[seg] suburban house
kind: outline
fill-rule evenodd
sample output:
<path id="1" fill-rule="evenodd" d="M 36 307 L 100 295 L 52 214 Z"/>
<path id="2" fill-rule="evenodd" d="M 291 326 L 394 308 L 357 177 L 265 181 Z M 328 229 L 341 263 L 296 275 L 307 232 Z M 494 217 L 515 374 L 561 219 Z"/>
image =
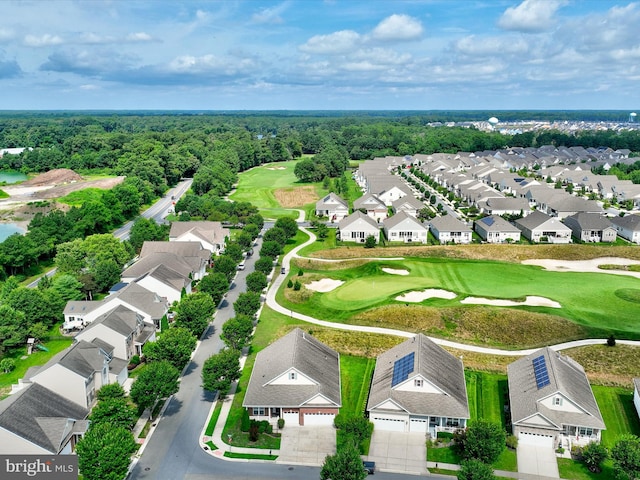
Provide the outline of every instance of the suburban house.
<path id="1" fill-rule="evenodd" d="M 616 230 L 617 235 L 633 243 L 640 244 L 640 215 L 628 214 L 623 217 L 613 217 L 609 219 Z"/>
<path id="2" fill-rule="evenodd" d="M 436 240 L 443 244 L 450 242 L 462 244 L 467 244 L 472 242 L 472 229 L 458 219 L 450 215 L 445 215 L 443 216 L 438 216 L 430 220 L 430 229 Z"/>
<path id="3" fill-rule="evenodd" d="M 283 417 L 286 425 L 332 425 L 341 405 L 341 388 L 339 354 L 300 329 L 296 328 L 258 353 L 251 375 L 243 403 L 250 416 L 259 420 L 275 420 Z"/>
<path id="4" fill-rule="evenodd" d="M 584 242 L 615 242 L 617 236 L 616 229 L 608 218 L 596 213 L 578 213 L 564 219 L 565 225 L 569 227 L 572 231 L 573 236 Z"/>
<path id="5" fill-rule="evenodd" d="M 530 205 L 526 198 L 519 197 L 492 197 L 478 203 L 478 207 L 483 214 L 490 215 L 518 215 L 527 216 L 530 211 Z"/>
<path id="6" fill-rule="evenodd" d="M 221 222 L 211 221 L 173 221 L 171 225 L 169 236 L 169 242 L 199 242 L 204 249 L 210 252 L 214 255 L 218 255 L 224 251 L 226 242 L 230 234 L 228 229 L 223 227 Z"/>
<path id="7" fill-rule="evenodd" d="M 368 415 L 375 429 L 404 432 L 418 432 L 428 434 L 434 439 L 439 431 L 451 432 L 464 427 L 470 417 L 464 373 L 462 361 L 440 347 L 423 334 L 419 334 L 414 337 L 379 355 L 377 359 L 367 406 Z"/>
<path id="8" fill-rule="evenodd" d="M 408 195 L 394 201 L 391 206 L 392 207 L 392 211 L 396 214 L 401 212 L 405 212 L 413 217 L 417 217 L 418 213 L 425 207 L 424 203 L 423 203 L 417 199 L 412 195 Z"/>
<path id="9" fill-rule="evenodd" d="M 592 441 L 600 441 L 601 431 L 605 429 L 603 419 L 584 370 L 576 361 L 547 347 L 515 361 L 508 366 L 508 382 L 513 433 L 521 444 L 544 446 L 555 449 L 558 445 L 570 450 L 573 444 L 584 445 Z"/>
<path id="10" fill-rule="evenodd" d="M 636 412 L 640 417 L 640 378 L 634 378 L 633 381 L 634 387 L 633 400 L 636 411 Z"/>
<path id="11" fill-rule="evenodd" d="M 171 253 L 185 260 L 192 267 L 192 280 L 200 280 L 205 274 L 211 258 L 211 252 L 203 247 L 201 243 L 188 241 L 173 241 L 169 242 L 157 241 L 145 241 L 142 247 L 139 255 L 140 259 L 154 253 Z"/>
<path id="12" fill-rule="evenodd" d="M 187 277 L 163 264 L 160 264 L 155 267 L 134 281 L 136 283 L 151 291 L 155 292 L 160 296 L 167 299 L 169 303 L 179 302 L 183 294 L 191 294 L 191 278 Z"/>
<path id="13" fill-rule="evenodd" d="M 427 244 L 427 239 L 428 229 L 419 220 L 407 213 L 402 211 L 383 221 L 383 228 L 386 238 L 391 242 L 418 243 Z"/>
<path id="14" fill-rule="evenodd" d="M 131 283 L 101 301 L 68 301 L 65 307 L 63 328 L 66 332 L 75 329 L 81 329 L 92 322 L 97 318 L 119 305 L 129 308 L 142 316 L 145 322 L 154 325 L 156 329 L 160 329 L 161 320 L 168 311 L 169 305 L 168 300 L 136 283 Z"/>
<path id="15" fill-rule="evenodd" d="M 354 211 L 361 210 L 378 223 L 388 217 L 388 208 L 384 203 L 373 194 L 366 194 L 355 200 L 353 205 Z"/>
<path id="16" fill-rule="evenodd" d="M 191 266 L 186 260 L 179 256 L 172 253 L 167 253 L 160 252 L 150 254 L 138 260 L 122 272 L 121 277 L 121 281 L 125 283 L 135 282 L 139 278 L 151 271 L 158 266 L 162 265 L 170 269 L 179 274 L 183 277 L 189 279 L 193 277 L 194 273 Z"/>
<path id="17" fill-rule="evenodd" d="M 55 356 L 46 364 L 39 368 L 32 370 L 29 377 L 25 377 L 19 385 L 23 386 L 29 383 L 36 383 L 85 408 L 90 409 L 96 401 L 96 392 L 104 385 L 117 382 L 121 385 L 128 379 L 127 361 L 113 356 L 113 347 L 101 340 L 95 338 L 92 342 L 80 341 Z"/>
<path id="18" fill-rule="evenodd" d="M 508 241 L 512 241 L 516 242 L 520 241 L 521 231 L 510 223 L 501 217 L 496 215 L 492 215 L 478 219 L 474 223 L 474 229 L 483 240 L 489 243 L 503 243 Z"/>
<path id="19" fill-rule="evenodd" d="M 142 356 L 142 348 L 146 342 L 155 340 L 155 329 L 153 325 L 145 322 L 142 315 L 120 304 L 112 310 L 98 317 L 88 326 L 76 335 L 75 339 L 90 342 L 97 338 L 114 346 L 113 354 L 118 358 L 129 360 L 135 355 Z"/>
<path id="20" fill-rule="evenodd" d="M 88 409 L 77 404 L 43 386 L 33 383 L 0 401 L 0 454 L 7 455 L 13 454 L 26 455 L 49 454 L 69 454 L 73 452 L 77 442 L 87 430 L 89 423 L 86 419 L 89 413 Z"/>
<path id="21" fill-rule="evenodd" d="M 350 214 L 347 202 L 333 192 L 332 192 L 316 202 L 315 214 L 319 217 L 328 217 L 329 221 L 333 223 L 338 222 Z"/>
<path id="22" fill-rule="evenodd" d="M 571 229 L 564 224 L 556 217 L 552 217 L 540 211 L 534 211 L 525 217 L 515 220 L 516 227 L 520 229 L 524 237 L 534 243 L 545 242 L 557 244 L 566 244 L 571 242 Z"/>
<path id="23" fill-rule="evenodd" d="M 377 244 L 379 241 L 380 231 L 377 223 L 370 217 L 360 211 L 356 211 L 339 222 L 337 238 L 341 241 L 346 242 L 351 242 L 364 243 L 367 237 L 373 236 Z"/>

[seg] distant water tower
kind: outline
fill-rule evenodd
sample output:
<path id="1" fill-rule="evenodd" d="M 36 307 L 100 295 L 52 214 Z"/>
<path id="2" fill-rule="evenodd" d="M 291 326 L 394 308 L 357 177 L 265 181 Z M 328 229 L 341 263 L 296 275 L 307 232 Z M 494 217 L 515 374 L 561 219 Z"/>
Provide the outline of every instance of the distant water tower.
<path id="1" fill-rule="evenodd" d="M 629 114 L 628 122 L 630 123 L 634 123 L 636 118 L 637 114 L 636 112 L 633 112 Z"/>

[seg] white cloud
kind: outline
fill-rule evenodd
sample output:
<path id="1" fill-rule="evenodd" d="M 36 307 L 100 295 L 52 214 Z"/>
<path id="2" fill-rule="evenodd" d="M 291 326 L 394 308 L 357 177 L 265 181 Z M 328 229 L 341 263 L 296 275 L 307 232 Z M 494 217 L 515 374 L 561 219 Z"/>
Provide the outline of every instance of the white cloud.
<path id="1" fill-rule="evenodd" d="M 496 55 L 499 56 L 506 54 L 521 54 L 526 53 L 529 49 L 528 43 L 524 39 L 517 37 L 479 37 L 474 35 L 470 35 L 456 41 L 453 48 L 458 52 L 465 55 L 476 56 Z"/>
<path id="2" fill-rule="evenodd" d="M 408 15 L 394 14 L 381 21 L 374 29 L 371 34 L 371 37 L 376 40 L 387 41 L 406 41 L 420 39 L 423 33 L 423 27 L 420 21 Z"/>
<path id="3" fill-rule="evenodd" d="M 30 35 L 26 35 L 24 39 L 24 45 L 31 47 L 42 47 L 58 45 L 64 43 L 63 39 L 59 35 L 44 34 L 40 36 Z"/>
<path id="4" fill-rule="evenodd" d="M 361 41 L 361 36 L 357 33 L 351 30 L 343 30 L 327 35 L 317 35 L 309 39 L 306 43 L 299 47 L 301 51 L 309 53 L 322 54 L 339 54 L 348 52 L 354 49 Z"/>
<path id="5" fill-rule="evenodd" d="M 552 29 L 554 25 L 554 17 L 557 10 L 564 4 L 564 0 L 524 0 L 521 4 L 515 7 L 511 7 L 506 10 L 498 21 L 498 26 L 504 29 L 526 32 L 538 32 Z"/>
<path id="6" fill-rule="evenodd" d="M 0 42 L 3 42 L 11 40 L 15 37 L 15 33 L 13 30 L 6 28 L 0 28 Z"/>
<path id="7" fill-rule="evenodd" d="M 153 41 L 153 37 L 150 35 L 144 32 L 136 32 L 130 34 L 125 37 L 126 40 L 132 42 L 146 42 Z"/>
<path id="8" fill-rule="evenodd" d="M 94 84 L 84 84 L 79 86 L 80 89 L 83 90 L 87 91 L 96 90 L 100 89 L 100 87 Z"/>
<path id="9" fill-rule="evenodd" d="M 259 24 L 280 24 L 285 23 L 281 15 L 288 7 L 288 1 L 274 7 L 269 8 L 265 8 L 253 14 L 251 18 L 252 22 Z"/>
<path id="10" fill-rule="evenodd" d="M 236 75 L 240 73 L 248 73 L 257 67 L 253 60 L 246 58 L 224 58 L 209 54 L 201 56 L 184 55 L 175 58 L 166 66 L 166 70 L 171 73 L 180 73 L 197 74 L 211 72 L 220 75 Z"/>

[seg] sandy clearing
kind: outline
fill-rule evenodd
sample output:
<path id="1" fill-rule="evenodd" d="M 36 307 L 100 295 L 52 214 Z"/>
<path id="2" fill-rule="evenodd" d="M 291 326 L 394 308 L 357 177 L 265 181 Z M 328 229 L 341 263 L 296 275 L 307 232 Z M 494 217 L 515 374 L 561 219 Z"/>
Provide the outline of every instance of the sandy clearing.
<path id="1" fill-rule="evenodd" d="M 266 169 L 271 170 L 286 170 L 286 167 L 266 167 Z"/>
<path id="2" fill-rule="evenodd" d="M 408 270 L 402 269 L 382 268 L 382 271 L 389 274 L 398 275 L 409 275 L 410 272 Z"/>
<path id="3" fill-rule="evenodd" d="M 326 293 L 332 291 L 340 286 L 345 282 L 343 281 L 326 278 L 320 280 L 311 282 L 305 285 L 306 288 L 310 290 L 322 293 Z"/>
<path id="4" fill-rule="evenodd" d="M 463 304 L 478 304 L 496 306 L 538 306 L 554 308 L 561 308 L 560 303 L 543 297 L 535 296 L 527 296 L 525 302 L 517 302 L 509 300 L 491 299 L 476 297 L 467 297 L 459 302 Z"/>
<path id="5" fill-rule="evenodd" d="M 395 298 L 395 300 L 407 302 L 421 302 L 426 299 L 433 298 L 452 299 L 458 296 L 454 293 L 446 290 L 440 289 L 426 289 L 422 291 L 416 291 L 408 292 L 402 295 Z"/>
<path id="6" fill-rule="evenodd" d="M 617 265 L 633 265 L 640 264 L 640 261 L 617 257 L 601 257 L 589 260 L 579 260 L 573 261 L 565 260 L 543 259 L 536 259 L 524 260 L 521 264 L 540 266 L 547 270 L 561 272 L 583 272 L 602 273 L 631 276 L 640 278 L 640 272 L 636 272 L 620 270 L 604 270 L 597 267 L 600 265 L 610 264 Z"/>

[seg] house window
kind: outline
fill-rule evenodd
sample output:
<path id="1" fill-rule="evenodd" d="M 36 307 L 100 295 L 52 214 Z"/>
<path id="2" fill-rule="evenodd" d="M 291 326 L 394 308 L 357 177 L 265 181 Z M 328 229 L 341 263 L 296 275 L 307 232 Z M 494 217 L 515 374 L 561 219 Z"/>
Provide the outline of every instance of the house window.
<path id="1" fill-rule="evenodd" d="M 265 407 L 253 407 L 253 415 L 256 416 L 264 416 L 265 414 Z"/>
<path id="2" fill-rule="evenodd" d="M 578 434 L 584 436 L 589 436 L 593 435 L 594 432 L 592 428 L 580 427 L 578 429 Z"/>
<path id="3" fill-rule="evenodd" d="M 423 386 L 423 380 L 421 379 L 415 379 L 414 382 L 414 386 L 420 388 Z"/>
<path id="4" fill-rule="evenodd" d="M 562 398 L 560 397 L 554 397 L 553 401 L 553 405 L 556 406 L 561 406 L 562 404 Z"/>
<path id="5" fill-rule="evenodd" d="M 296 380 L 297 378 L 297 373 L 295 372 L 290 372 L 289 375 L 289 380 Z"/>

